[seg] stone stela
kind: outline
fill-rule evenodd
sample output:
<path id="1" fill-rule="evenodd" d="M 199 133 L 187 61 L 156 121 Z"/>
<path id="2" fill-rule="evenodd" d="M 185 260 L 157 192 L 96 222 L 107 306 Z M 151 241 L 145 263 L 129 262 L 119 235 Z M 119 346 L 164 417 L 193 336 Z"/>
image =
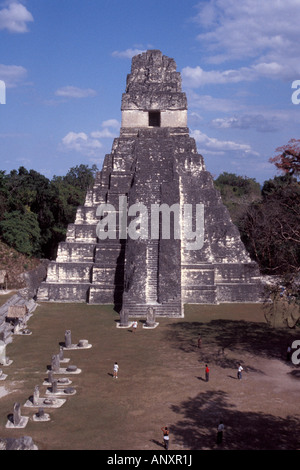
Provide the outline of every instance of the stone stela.
<path id="1" fill-rule="evenodd" d="M 75 344 L 72 343 L 72 335 L 71 330 L 66 330 L 65 333 L 65 342 L 60 351 L 59 357 L 63 354 L 63 350 L 89 349 L 93 346 L 85 339 L 81 339 Z M 64 360 L 65 363 L 68 360 Z"/>
<path id="2" fill-rule="evenodd" d="M 66 398 L 60 398 L 75 395 L 77 392 L 75 388 L 69 385 L 73 382 L 67 377 L 56 377 L 62 373 L 69 374 L 77 374 L 81 373 L 81 369 L 74 365 L 69 365 L 66 369 L 60 368 L 60 362 L 67 362 L 70 360 L 63 357 L 63 346 L 60 345 L 59 354 L 53 354 L 51 360 L 51 364 L 47 371 L 48 376 L 42 384 L 48 386 L 44 397 L 40 397 L 40 386 L 36 385 L 32 394 L 26 401 L 23 407 L 37 410 L 32 417 L 33 422 L 41 422 L 50 421 L 50 415 L 43 409 L 60 408 L 66 402 Z M 30 418 L 27 416 L 21 416 L 21 404 L 15 401 L 12 413 L 8 415 L 8 420 L 6 424 L 6 428 L 11 428 L 18 429 L 25 428 Z M 84 349 L 88 349 L 93 346 L 84 339 L 78 342 L 74 349 L 80 350 Z M 71 340 L 71 331 L 66 329 L 65 336 L 66 344 L 73 348 Z M 7 376 L 3 374 L 0 368 L 0 380 L 4 380 Z"/>
<path id="3" fill-rule="evenodd" d="M 159 324 L 160 323 L 156 322 L 156 316 L 155 307 L 149 306 L 151 307 L 148 307 L 146 315 L 146 321 L 143 325 L 143 328 L 146 329 L 151 329 L 156 328 Z"/>
<path id="4" fill-rule="evenodd" d="M 21 413 L 21 407 L 20 403 L 16 402 L 14 405 L 12 416 L 11 414 L 6 424 L 6 428 L 25 428 L 28 422 L 29 418 L 30 417 L 22 416 Z"/>
<path id="5" fill-rule="evenodd" d="M 262 291 L 258 266 L 250 259 L 240 238 L 239 231 L 230 218 L 227 208 L 223 205 L 219 191 L 215 189 L 212 175 L 206 169 L 204 159 L 197 151 L 195 140 L 189 134 L 187 123 L 187 98 L 181 87 L 181 76 L 173 59 L 164 55 L 158 50 L 151 50 L 133 57 L 121 103 L 122 121 L 119 137 L 114 139 L 111 152 L 105 156 L 102 170 L 97 173 L 93 187 L 87 191 L 85 205 L 78 207 L 75 221 L 68 226 L 66 240 L 59 244 L 56 261 L 49 263 L 46 280 L 39 286 L 37 301 L 76 302 L 87 302 L 91 304 L 114 304 L 116 311 L 120 313 L 120 325 L 128 325 L 128 317 L 145 317 L 150 324 L 149 305 L 155 309 L 155 317 L 184 317 L 184 304 L 216 304 L 224 302 L 260 302 Z M 96 230 L 100 220 L 96 209 L 102 204 L 109 204 L 115 209 L 111 215 L 117 219 L 117 225 L 121 227 L 119 204 L 120 196 L 127 199 L 129 207 L 142 202 L 147 208 L 154 204 L 171 206 L 175 204 L 195 206 L 201 204 L 204 208 L 204 243 L 200 250 L 188 250 L 185 236 L 178 239 L 171 235 L 169 239 L 164 239 L 159 233 L 157 239 L 134 239 L 117 237 L 98 239 Z"/>

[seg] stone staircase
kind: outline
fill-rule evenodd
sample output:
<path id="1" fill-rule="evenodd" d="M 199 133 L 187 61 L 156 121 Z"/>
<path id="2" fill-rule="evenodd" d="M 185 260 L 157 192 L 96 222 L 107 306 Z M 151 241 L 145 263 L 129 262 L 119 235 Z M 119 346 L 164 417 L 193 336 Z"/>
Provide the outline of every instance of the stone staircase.
<path id="1" fill-rule="evenodd" d="M 158 251 L 159 249 L 158 240 L 149 240 L 147 248 L 146 269 L 147 269 L 146 284 L 146 303 L 153 303 L 157 302 L 158 292 Z"/>
<path id="2" fill-rule="evenodd" d="M 129 317 L 141 317 L 146 318 L 148 308 L 150 307 L 154 308 L 156 317 L 173 317 L 175 318 L 184 316 L 183 307 L 180 296 L 162 303 L 155 302 L 153 303 L 142 304 L 132 301 L 127 301 L 125 306 L 123 308 L 126 313 L 128 313 Z"/>

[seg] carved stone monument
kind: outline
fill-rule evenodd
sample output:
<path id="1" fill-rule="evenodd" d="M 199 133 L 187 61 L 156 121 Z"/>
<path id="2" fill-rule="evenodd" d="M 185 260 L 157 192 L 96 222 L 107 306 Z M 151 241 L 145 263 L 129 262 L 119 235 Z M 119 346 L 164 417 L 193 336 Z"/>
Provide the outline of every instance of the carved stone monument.
<path id="1" fill-rule="evenodd" d="M 160 324 L 155 321 L 156 317 L 155 312 L 155 308 L 151 306 L 147 309 L 146 323 L 143 326 L 143 328 L 147 328 L 152 329 L 158 326 Z"/>
<path id="2" fill-rule="evenodd" d="M 57 382 L 58 384 L 57 380 L 53 380 L 52 382 L 51 393 L 55 394 L 55 392 L 56 394 L 58 389 L 57 386 Z"/>
<path id="3" fill-rule="evenodd" d="M 65 348 L 70 348 L 72 345 L 71 332 L 70 330 L 66 330 L 65 335 Z"/>
<path id="4" fill-rule="evenodd" d="M 4 341 L 0 340 L 0 364 L 3 366 L 7 366 L 11 365 L 13 361 L 8 358 L 6 354 L 6 344 Z"/>
<path id="5" fill-rule="evenodd" d="M 34 406 L 38 406 L 39 404 L 39 397 L 40 399 L 39 391 L 39 387 L 40 386 L 36 385 L 34 390 L 33 399 L 33 404 Z"/>
<path id="6" fill-rule="evenodd" d="M 46 281 L 41 284 L 38 293 L 38 301 L 87 302 L 94 304 L 114 304 L 117 311 L 121 313 L 120 325 L 127 326 L 129 316 L 146 317 L 149 306 L 155 305 L 155 316 L 180 317 L 184 315 L 184 304 L 213 304 L 225 302 L 259 302 L 261 293 L 260 275 L 257 265 L 250 259 L 241 240 L 237 227 L 232 223 L 227 208 L 223 205 L 219 191 L 215 189 L 212 175 L 207 171 L 202 155 L 198 154 L 195 141 L 189 134 L 187 123 L 187 98 L 181 87 L 181 77 L 174 60 L 164 55 L 158 50 L 151 50 L 133 57 L 131 71 L 127 77 L 126 90 L 122 97 L 122 122 L 119 137 L 114 140 L 111 153 L 106 155 L 102 169 L 96 176 L 94 186 L 87 193 L 84 206 L 78 208 L 74 223 L 69 225 L 65 242 L 59 244 L 56 261 L 49 263 Z M 111 219 L 116 224 L 106 233 L 98 233 L 105 214 L 99 210 L 104 204 Z M 202 233 L 201 243 L 191 243 L 191 233 L 196 235 L 194 242 L 198 241 L 197 232 L 186 228 L 196 226 L 198 220 Z M 139 212 L 132 210 L 141 204 L 146 208 Z M 135 236 L 128 236 L 131 227 L 136 227 Z M 152 212 L 153 205 L 157 211 L 156 220 Z M 167 221 L 171 230 L 166 236 Z M 186 207 L 193 208 L 191 212 L 184 211 Z"/>
<path id="7" fill-rule="evenodd" d="M 48 371 L 48 376 L 47 383 L 48 385 L 48 383 L 52 385 L 53 379 L 54 381 L 53 375 L 53 371 L 51 370 Z"/>
<path id="8" fill-rule="evenodd" d="M 20 403 L 16 402 L 14 405 L 13 413 L 9 418 L 6 425 L 7 428 L 25 428 L 28 422 L 29 418 L 21 415 L 21 408 Z"/>
<path id="9" fill-rule="evenodd" d="M 82 349 L 88 349 L 92 347 L 91 343 L 90 345 L 88 341 L 89 340 L 83 339 L 79 340 L 78 343 L 74 344 L 72 342 L 71 336 L 71 332 L 70 330 L 66 330 L 65 335 L 65 341 L 64 346 L 62 349 L 70 350 Z M 68 360 L 64 361 L 67 362 L 68 362 Z"/>
<path id="10" fill-rule="evenodd" d="M 50 416 L 47 412 L 46 414 L 43 407 L 40 407 L 38 411 L 33 415 L 33 421 L 40 422 L 45 422 L 50 420 Z"/>
<path id="11" fill-rule="evenodd" d="M 65 402 L 67 400 L 55 398 L 40 397 L 39 390 L 39 386 L 35 386 L 33 396 L 29 397 L 26 401 L 24 405 L 24 407 L 34 408 L 38 407 L 39 408 L 58 408 L 62 406 Z"/>
<path id="12" fill-rule="evenodd" d="M 15 403 L 14 405 L 13 418 L 13 422 L 14 426 L 18 427 L 20 424 L 22 419 L 21 414 L 20 403 Z"/>
<path id="13" fill-rule="evenodd" d="M 56 354 L 52 356 L 51 365 L 51 370 L 55 373 L 59 372 L 60 368 L 60 363 L 59 354 Z"/>

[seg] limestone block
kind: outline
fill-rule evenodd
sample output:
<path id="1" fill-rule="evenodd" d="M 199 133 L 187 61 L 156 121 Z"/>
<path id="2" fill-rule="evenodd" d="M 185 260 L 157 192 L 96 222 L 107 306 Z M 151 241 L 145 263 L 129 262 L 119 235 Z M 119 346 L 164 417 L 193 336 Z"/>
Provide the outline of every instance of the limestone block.
<path id="1" fill-rule="evenodd" d="M 80 225 L 81 224 L 89 224 L 93 225 L 97 224 L 98 221 L 96 215 L 96 207 L 94 206 L 79 206 L 77 209 L 75 223 L 76 224 Z"/>
<path id="2" fill-rule="evenodd" d="M 101 286 L 103 285 L 98 286 L 93 284 L 90 289 L 89 298 L 89 303 L 92 304 L 110 304 L 114 302 L 115 298 L 115 289 L 111 283 L 109 286 Z"/>
<path id="3" fill-rule="evenodd" d="M 128 109 L 130 110 L 123 110 L 122 113 L 122 127 L 133 127 L 131 128 L 140 127 L 148 127 L 149 123 L 149 121 L 148 112 L 146 112 L 142 110 L 135 110 L 137 109 L 132 110 Z"/>
<path id="4" fill-rule="evenodd" d="M 73 227 L 75 227 L 75 241 L 80 242 L 86 242 L 96 243 L 97 239 L 96 232 L 96 228 L 97 224 L 93 225 L 77 224 Z"/>
<path id="5" fill-rule="evenodd" d="M 87 302 L 89 292 L 90 284 L 78 283 L 75 284 L 69 283 L 62 284 L 45 282 L 41 284 L 38 293 L 37 301 L 44 301 L 67 302 Z"/>
<path id="6" fill-rule="evenodd" d="M 58 247 L 56 262 L 62 263 L 63 262 L 88 262 L 92 263 L 94 260 L 95 251 L 97 244 L 93 243 L 80 243 L 72 242 L 74 243 L 61 242 Z"/>
<path id="7" fill-rule="evenodd" d="M 48 267 L 47 282 L 55 282 L 59 283 L 72 282 L 70 283 L 79 282 L 90 282 L 92 269 L 92 263 L 77 263 L 67 262 L 63 263 L 57 262 L 51 262 Z"/>

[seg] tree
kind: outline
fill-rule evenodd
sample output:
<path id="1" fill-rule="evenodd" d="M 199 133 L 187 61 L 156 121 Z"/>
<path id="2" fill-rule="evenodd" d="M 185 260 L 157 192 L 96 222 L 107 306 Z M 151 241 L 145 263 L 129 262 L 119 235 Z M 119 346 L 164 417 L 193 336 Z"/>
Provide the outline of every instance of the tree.
<path id="1" fill-rule="evenodd" d="M 29 256 L 35 256 L 40 254 L 40 230 L 36 214 L 28 210 L 23 213 L 19 211 L 15 211 L 10 213 L 6 212 L 3 219 L 0 223 L 0 228 L 1 236 L 5 243 L 15 248 L 19 252 Z"/>
<path id="2" fill-rule="evenodd" d="M 279 194 L 281 190 L 288 187 L 288 186 L 293 184 L 297 184 L 297 179 L 288 173 L 287 173 L 282 176 L 276 176 L 272 179 L 270 179 L 264 182 L 261 192 L 263 197 L 267 197 L 271 195 L 276 193 Z"/>
<path id="3" fill-rule="evenodd" d="M 7 185 L 7 180 L 8 178 L 4 171 L 0 171 L 0 220 L 2 219 L 3 215 L 7 210 L 8 209 L 8 205 L 7 203 L 9 195 L 9 191 Z"/>
<path id="4" fill-rule="evenodd" d="M 300 186 L 294 178 L 284 176 L 275 178 L 266 182 L 263 187 L 262 192 L 263 197 L 261 201 L 251 205 L 239 222 L 239 226 L 242 239 L 251 255 L 258 263 L 262 271 L 267 274 L 274 274 L 285 275 L 299 272 L 300 268 Z"/>
<path id="5" fill-rule="evenodd" d="M 64 240 L 68 223 L 74 222 L 77 207 L 84 203 L 86 191 L 93 183 L 95 174 L 98 170 L 96 164 L 90 168 L 86 165 L 80 165 L 70 169 L 65 176 L 54 176 L 51 181 L 43 175 L 33 170 L 28 171 L 25 167 L 21 166 L 18 170 L 12 170 L 7 176 L 4 171 L 0 171 L 0 221 L 4 222 L 0 225 L 0 235 L 2 240 L 22 253 L 30 255 L 37 255 L 51 259 L 55 258 L 57 246 L 60 241 Z"/>
<path id="6" fill-rule="evenodd" d="M 86 165 L 81 164 L 81 165 L 74 167 L 70 168 L 67 174 L 63 177 L 63 181 L 72 186 L 76 187 L 80 189 L 85 193 L 88 188 L 92 185 L 95 177 L 95 175 L 98 170 L 97 166 L 95 164 L 90 168 Z"/>
<path id="7" fill-rule="evenodd" d="M 285 174 L 287 173 L 295 176 L 299 176 L 300 172 L 300 139 L 291 139 L 286 145 L 277 148 L 275 152 L 278 152 L 276 156 L 269 159 L 270 162 L 275 164 L 278 169 Z"/>
<path id="8" fill-rule="evenodd" d="M 256 180 L 252 178 L 244 177 L 231 173 L 223 172 L 214 182 L 216 188 L 220 191 L 223 203 L 225 204 L 229 211 L 233 221 L 237 226 L 239 223 L 239 219 L 243 216 L 249 205 L 261 198 L 261 191 L 260 184 L 256 182 Z"/>

